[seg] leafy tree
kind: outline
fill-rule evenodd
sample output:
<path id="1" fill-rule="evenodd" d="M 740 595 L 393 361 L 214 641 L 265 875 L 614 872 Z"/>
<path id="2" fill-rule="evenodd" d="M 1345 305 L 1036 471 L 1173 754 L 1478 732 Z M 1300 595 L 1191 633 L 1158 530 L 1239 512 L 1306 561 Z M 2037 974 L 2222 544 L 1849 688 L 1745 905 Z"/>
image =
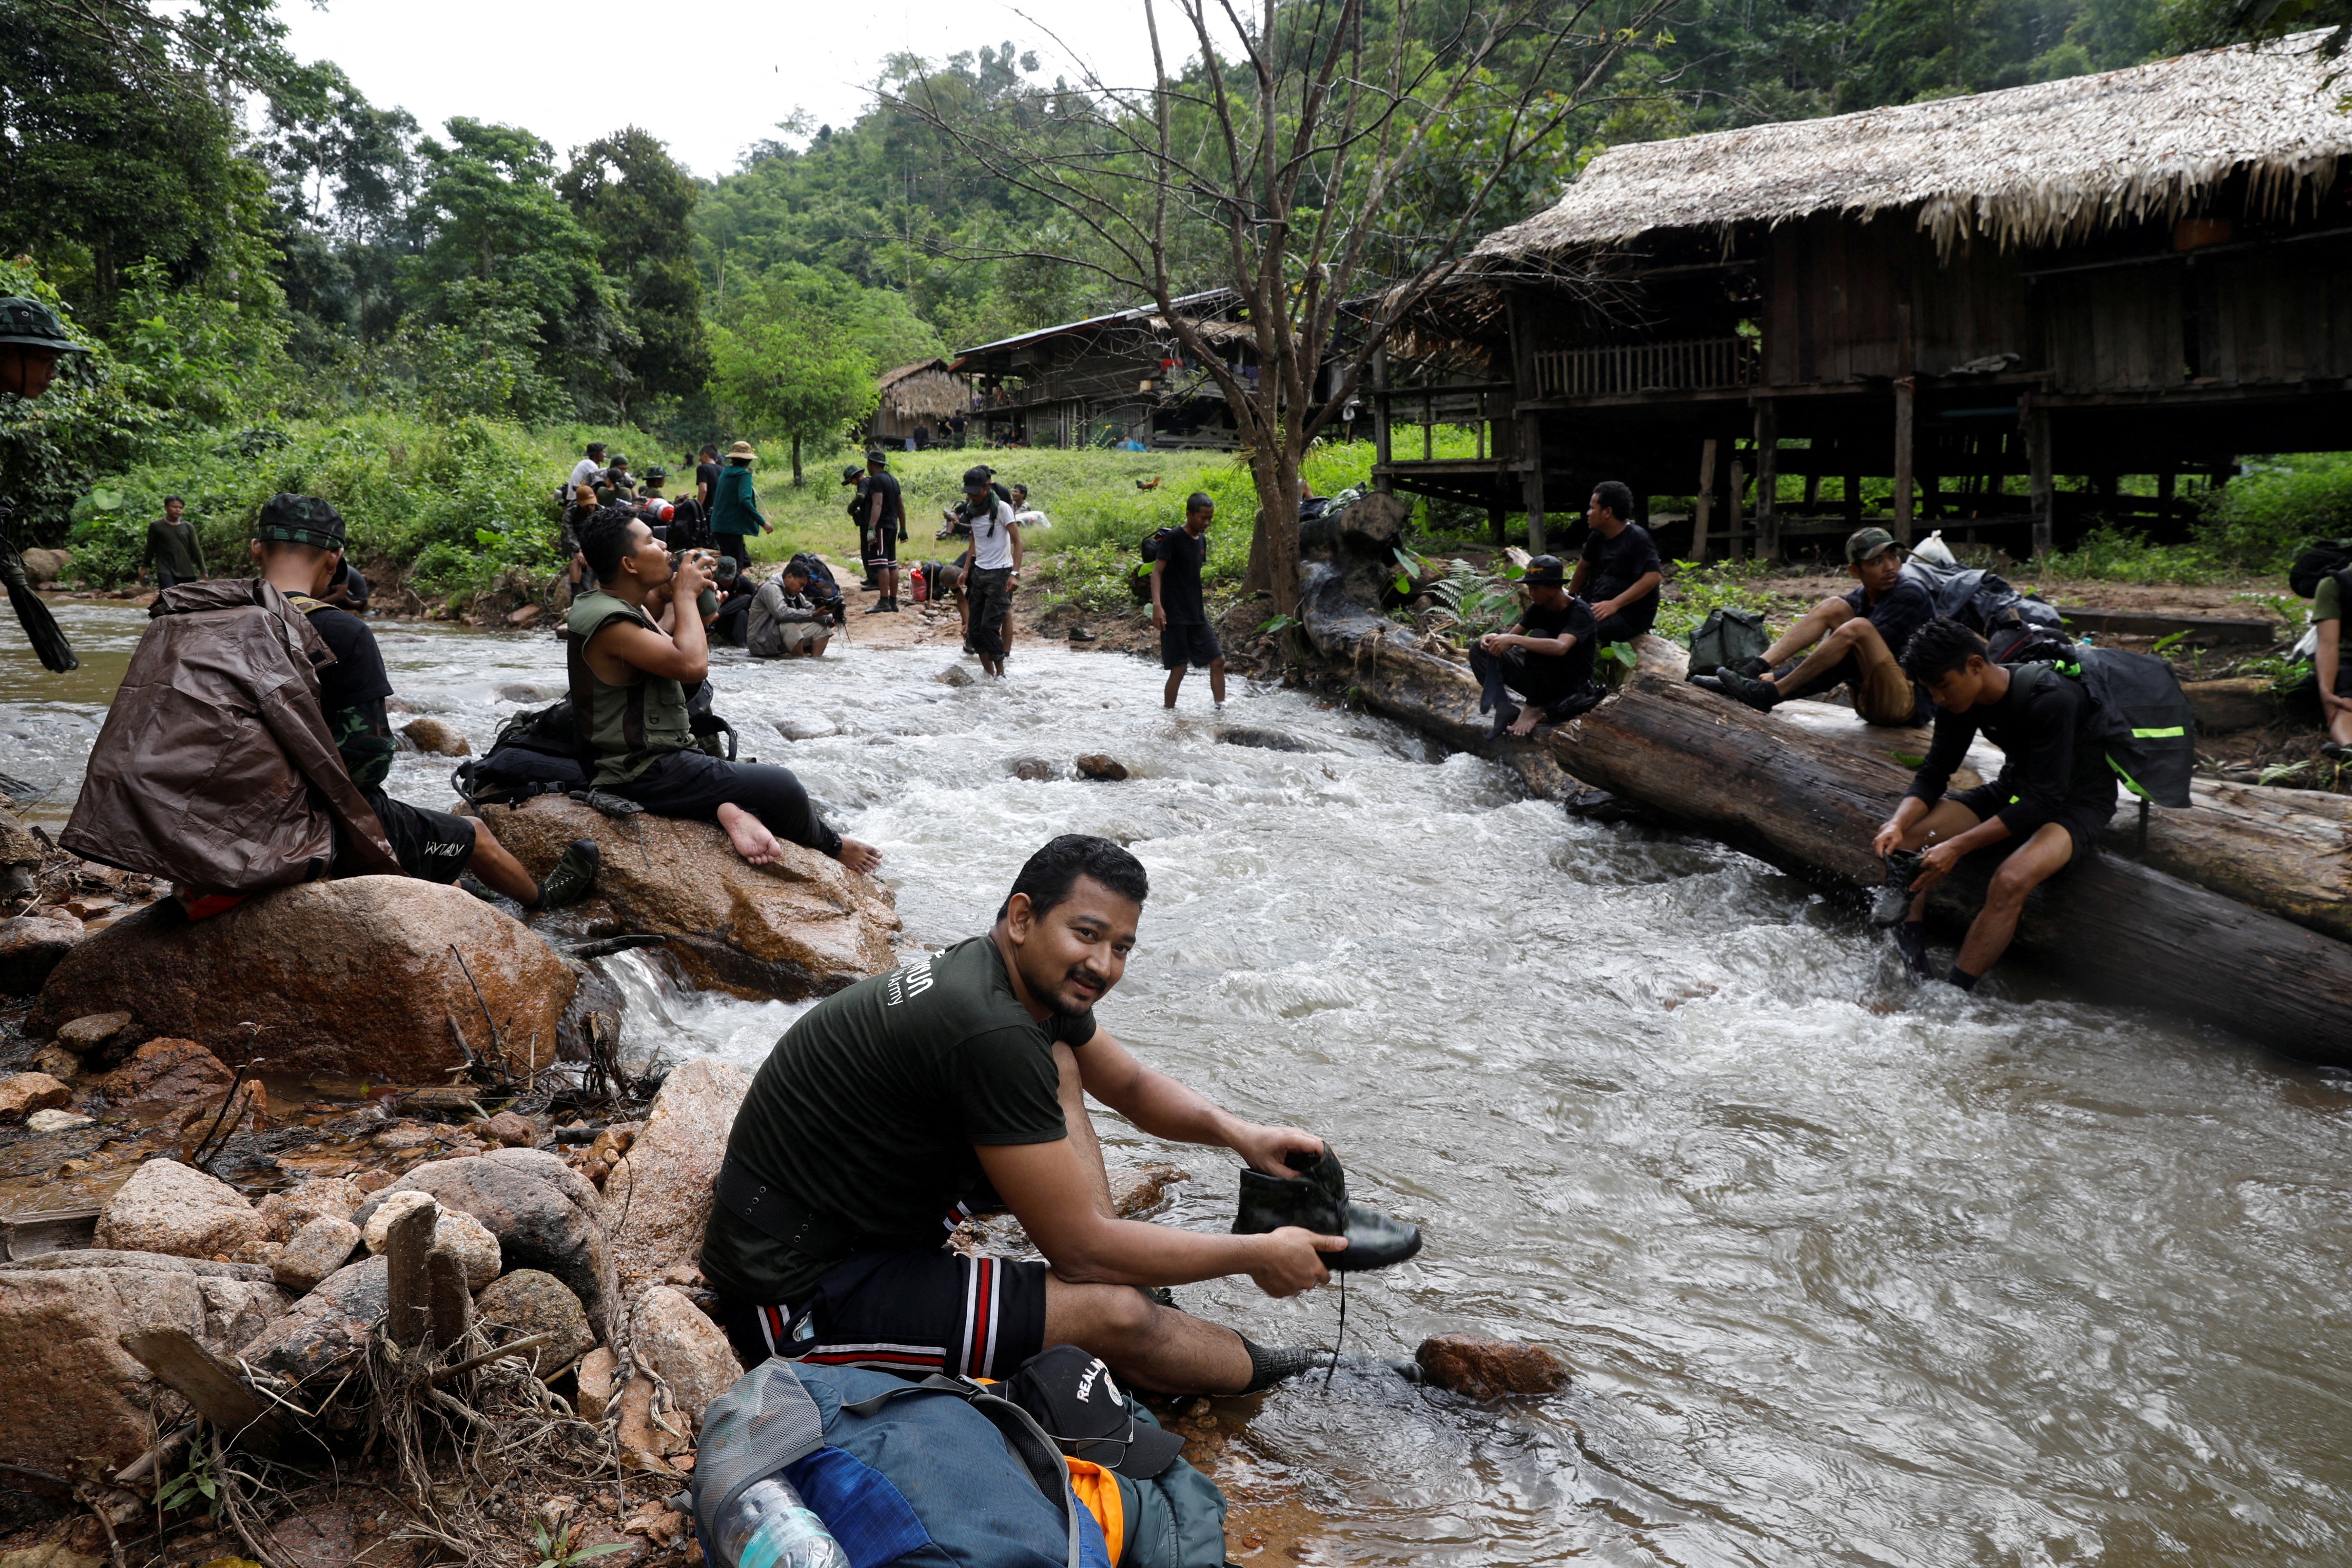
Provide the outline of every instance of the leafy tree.
<path id="1" fill-rule="evenodd" d="M 448 122 L 449 143 L 426 137 L 420 145 L 427 178 L 414 212 L 418 230 L 426 237 L 418 254 L 407 259 L 404 280 L 427 321 L 482 338 L 501 337 L 506 328 L 475 330 L 478 324 L 514 313 L 529 322 L 537 344 L 537 370 L 591 406 L 602 401 L 614 384 L 623 355 L 639 346 L 623 316 L 617 290 L 597 264 L 595 243 L 552 188 L 551 148 L 525 130 L 458 117 Z"/>
<path id="2" fill-rule="evenodd" d="M 595 237 L 600 263 L 621 292 L 635 344 L 620 354 L 613 403 L 626 418 L 632 394 L 688 397 L 702 390 L 710 374 L 710 359 L 702 322 L 702 293 L 690 222 L 700 192 L 692 178 L 672 160 L 663 143 L 648 132 L 631 126 L 578 151 L 555 187 L 582 226 Z"/>
<path id="3" fill-rule="evenodd" d="M 857 325 L 841 307 L 856 303 L 859 289 L 837 274 L 788 265 L 772 270 L 754 290 L 740 295 L 712 331 L 714 385 L 721 410 L 740 428 L 784 437 L 791 441 L 793 483 L 803 485 L 803 442 L 829 438 L 869 417 L 878 400 L 872 337 L 861 342 Z"/>

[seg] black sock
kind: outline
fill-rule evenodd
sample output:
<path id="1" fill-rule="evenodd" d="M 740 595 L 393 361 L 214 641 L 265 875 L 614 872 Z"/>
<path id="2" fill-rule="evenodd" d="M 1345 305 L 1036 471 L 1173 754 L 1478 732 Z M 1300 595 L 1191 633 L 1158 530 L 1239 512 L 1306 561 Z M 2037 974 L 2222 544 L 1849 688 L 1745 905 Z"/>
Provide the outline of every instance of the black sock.
<path id="1" fill-rule="evenodd" d="M 1956 964 L 1949 971 L 1946 978 L 1948 983 L 1965 991 L 1973 992 L 1982 976 L 1967 973 Z"/>
<path id="2" fill-rule="evenodd" d="M 1250 1382 L 1238 1393 L 1244 1394 L 1259 1393 L 1276 1384 L 1310 1370 L 1319 1359 L 1317 1352 L 1305 1347 L 1263 1347 L 1239 1335 L 1251 1361 L 1252 1372 Z"/>

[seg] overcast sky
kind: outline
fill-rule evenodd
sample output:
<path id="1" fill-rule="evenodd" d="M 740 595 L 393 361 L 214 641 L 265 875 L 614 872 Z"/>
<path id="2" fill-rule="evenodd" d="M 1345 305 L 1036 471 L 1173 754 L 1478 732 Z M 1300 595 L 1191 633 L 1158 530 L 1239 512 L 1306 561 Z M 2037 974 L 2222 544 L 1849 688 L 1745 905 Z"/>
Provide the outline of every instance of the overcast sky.
<path id="1" fill-rule="evenodd" d="M 885 58 L 902 49 L 934 58 L 1008 41 L 1039 54 L 1043 78 L 1079 74 L 1048 32 L 1120 85 L 1148 79 L 1150 58 L 1139 0 L 786 0 L 786 4 L 722 5 L 714 0 L 622 4 L 615 0 L 332 0 L 321 10 L 301 0 L 283 0 L 290 48 L 302 60 L 333 59 L 373 103 L 405 107 L 431 132 L 457 114 L 524 126 L 563 152 L 632 122 L 663 138 L 679 162 L 706 178 L 732 171 L 744 146 L 776 135 L 773 127 L 797 106 L 838 127 L 857 118 Z"/>

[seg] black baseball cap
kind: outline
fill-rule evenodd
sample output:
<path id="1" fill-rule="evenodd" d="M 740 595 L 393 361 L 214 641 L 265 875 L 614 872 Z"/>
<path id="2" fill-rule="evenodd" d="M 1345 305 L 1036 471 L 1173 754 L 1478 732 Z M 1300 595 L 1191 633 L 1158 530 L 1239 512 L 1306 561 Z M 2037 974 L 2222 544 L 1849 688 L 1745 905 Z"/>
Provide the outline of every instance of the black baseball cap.
<path id="1" fill-rule="evenodd" d="M 1560 559 L 1552 555 L 1545 554 L 1533 557 L 1529 562 L 1522 579 L 1524 584 L 1559 585 L 1565 582 L 1565 567 Z"/>
<path id="2" fill-rule="evenodd" d="M 1164 1472 L 1181 1454 L 1184 1439 L 1131 1414 L 1127 1401 L 1103 1361 L 1077 1346 L 1052 1346 L 1026 1362 L 1003 1390 L 1004 1396 L 1026 1410 L 1068 1456 L 1090 1461 L 1133 1479 L 1149 1479 Z"/>

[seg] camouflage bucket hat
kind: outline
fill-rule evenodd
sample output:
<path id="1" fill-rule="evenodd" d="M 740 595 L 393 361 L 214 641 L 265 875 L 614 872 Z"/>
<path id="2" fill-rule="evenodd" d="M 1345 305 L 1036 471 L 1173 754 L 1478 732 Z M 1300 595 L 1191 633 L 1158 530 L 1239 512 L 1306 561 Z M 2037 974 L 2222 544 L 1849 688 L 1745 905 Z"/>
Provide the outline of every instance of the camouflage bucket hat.
<path id="1" fill-rule="evenodd" d="M 281 492 L 272 497 L 261 509 L 257 536 L 265 542 L 298 542 L 330 551 L 341 551 L 345 542 L 345 522 L 331 503 L 314 497 Z"/>
<path id="2" fill-rule="evenodd" d="M 43 301 L 26 297 L 0 297 L 0 344 L 21 344 L 48 348 L 62 353 L 84 353 L 90 352 L 70 341 L 58 315 Z"/>

